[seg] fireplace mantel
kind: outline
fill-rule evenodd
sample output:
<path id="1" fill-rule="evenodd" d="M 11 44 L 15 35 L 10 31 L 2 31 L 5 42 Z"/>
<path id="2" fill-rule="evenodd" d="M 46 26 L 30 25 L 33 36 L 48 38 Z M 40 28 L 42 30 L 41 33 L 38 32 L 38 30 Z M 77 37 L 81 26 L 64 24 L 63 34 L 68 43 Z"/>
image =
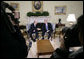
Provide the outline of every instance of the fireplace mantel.
<path id="1" fill-rule="evenodd" d="M 44 23 L 44 19 L 47 19 L 49 21 L 50 20 L 50 16 L 41 16 L 37 17 L 31 16 L 33 17 L 28 17 L 28 23 L 30 24 L 34 22 L 34 20 L 37 20 L 38 23 Z"/>

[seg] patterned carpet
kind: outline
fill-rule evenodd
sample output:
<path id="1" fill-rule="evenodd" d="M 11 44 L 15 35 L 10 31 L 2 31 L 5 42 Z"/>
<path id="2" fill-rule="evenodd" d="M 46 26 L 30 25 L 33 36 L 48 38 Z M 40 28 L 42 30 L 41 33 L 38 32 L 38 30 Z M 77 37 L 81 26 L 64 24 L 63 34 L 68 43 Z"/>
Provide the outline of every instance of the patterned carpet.
<path id="1" fill-rule="evenodd" d="M 38 42 L 32 42 L 32 45 L 29 51 L 27 58 L 37 58 L 37 47 L 36 43 Z M 59 39 L 57 36 L 56 39 L 52 39 L 52 41 L 50 40 L 51 43 L 55 51 L 58 47 L 59 49 L 60 44 Z M 51 55 L 40 55 L 39 58 L 50 58 Z M 28 43 L 28 42 L 27 41 L 27 43 Z"/>

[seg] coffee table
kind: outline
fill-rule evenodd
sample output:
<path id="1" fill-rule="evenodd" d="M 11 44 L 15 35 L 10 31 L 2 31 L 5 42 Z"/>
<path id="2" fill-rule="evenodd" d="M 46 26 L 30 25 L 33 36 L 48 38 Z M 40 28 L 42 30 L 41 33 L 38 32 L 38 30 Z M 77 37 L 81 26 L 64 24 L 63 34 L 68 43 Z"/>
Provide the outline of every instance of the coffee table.
<path id="1" fill-rule="evenodd" d="M 53 53 L 54 51 L 54 49 L 49 40 L 37 40 L 37 55 L 39 59 L 39 55 L 49 55 Z"/>

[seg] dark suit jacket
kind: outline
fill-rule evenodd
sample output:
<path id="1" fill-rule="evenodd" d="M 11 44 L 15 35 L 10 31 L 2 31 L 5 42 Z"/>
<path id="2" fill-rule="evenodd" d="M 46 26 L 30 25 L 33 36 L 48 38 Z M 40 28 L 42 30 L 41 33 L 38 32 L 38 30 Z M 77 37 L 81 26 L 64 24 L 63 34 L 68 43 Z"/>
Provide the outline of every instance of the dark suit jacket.
<path id="1" fill-rule="evenodd" d="M 46 24 L 43 24 L 42 29 L 43 33 L 44 32 L 48 31 L 46 29 Z M 52 32 L 53 31 L 51 23 L 48 23 L 48 30 L 50 30 Z"/>
<path id="2" fill-rule="evenodd" d="M 33 32 L 34 29 L 35 31 L 36 33 L 37 31 L 37 24 L 35 28 L 34 23 L 32 23 L 30 27 L 29 32 Z"/>

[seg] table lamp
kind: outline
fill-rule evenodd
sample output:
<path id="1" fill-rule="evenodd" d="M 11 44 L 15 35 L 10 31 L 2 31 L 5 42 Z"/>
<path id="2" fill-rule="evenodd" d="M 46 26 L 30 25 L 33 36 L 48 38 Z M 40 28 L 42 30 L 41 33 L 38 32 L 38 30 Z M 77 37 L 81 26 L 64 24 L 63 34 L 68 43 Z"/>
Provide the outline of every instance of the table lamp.
<path id="1" fill-rule="evenodd" d="M 69 14 L 67 18 L 67 23 L 68 21 L 70 25 L 73 25 L 76 21 L 75 14 Z"/>

